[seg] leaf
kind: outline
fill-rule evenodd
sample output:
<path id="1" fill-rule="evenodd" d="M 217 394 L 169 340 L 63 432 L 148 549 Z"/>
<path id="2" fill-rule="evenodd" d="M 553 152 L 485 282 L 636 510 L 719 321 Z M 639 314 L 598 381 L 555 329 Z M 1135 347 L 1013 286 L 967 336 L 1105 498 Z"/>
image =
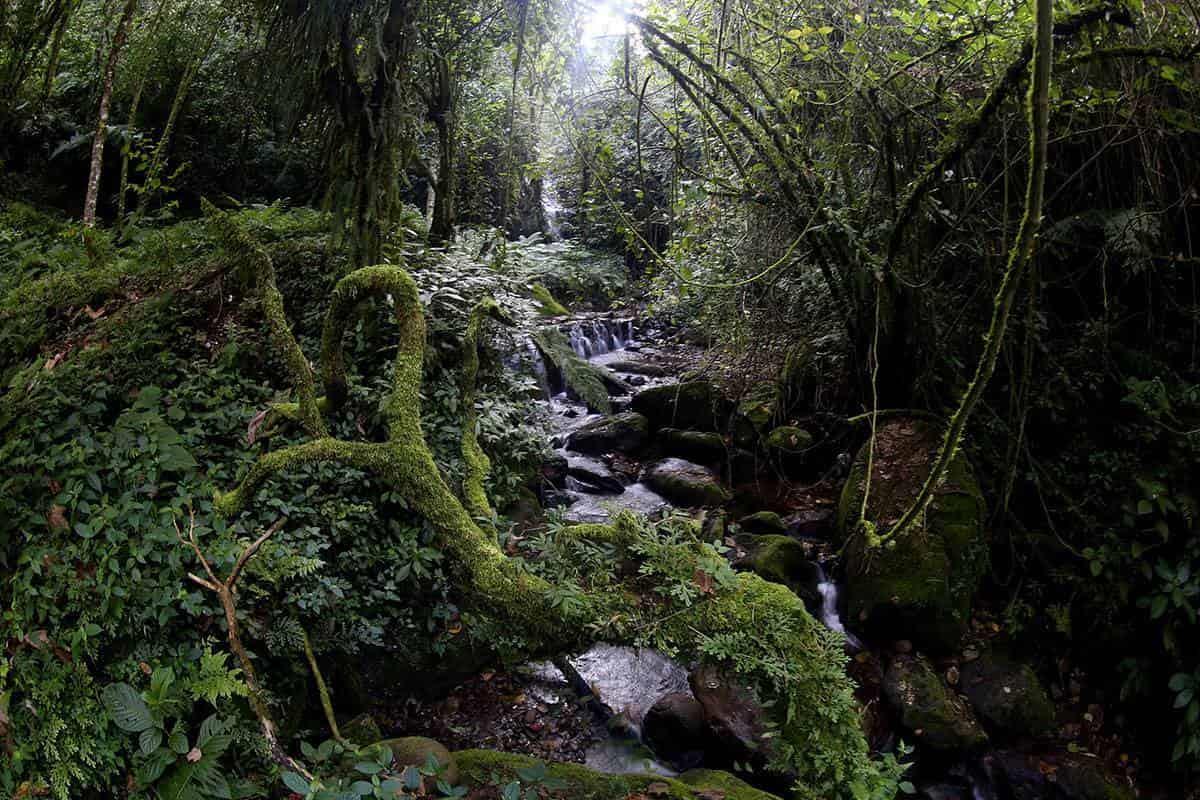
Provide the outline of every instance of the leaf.
<path id="1" fill-rule="evenodd" d="M 106 686 L 101 693 L 104 704 L 115 724 L 124 731 L 135 733 L 139 733 L 153 726 L 154 722 L 149 708 L 136 691 L 128 683 L 119 683 Z"/>
<path id="2" fill-rule="evenodd" d="M 143 755 L 149 755 L 159 748 L 162 741 L 162 731 L 156 727 L 152 727 L 142 731 L 139 737 L 139 748 Z"/>
<path id="3" fill-rule="evenodd" d="M 380 771 L 380 765 L 374 762 L 362 761 L 364 762 L 359 762 L 354 765 L 356 770 L 363 774 L 370 775 L 374 775 Z"/>
<path id="4" fill-rule="evenodd" d="M 504 786 L 501 792 L 501 800 L 520 800 L 521 788 L 520 783 L 516 781 L 512 781 Z"/>
<path id="5" fill-rule="evenodd" d="M 302 795 L 307 795 L 311 788 L 310 783 L 297 773 L 286 771 L 281 774 L 281 780 L 289 790 Z"/>

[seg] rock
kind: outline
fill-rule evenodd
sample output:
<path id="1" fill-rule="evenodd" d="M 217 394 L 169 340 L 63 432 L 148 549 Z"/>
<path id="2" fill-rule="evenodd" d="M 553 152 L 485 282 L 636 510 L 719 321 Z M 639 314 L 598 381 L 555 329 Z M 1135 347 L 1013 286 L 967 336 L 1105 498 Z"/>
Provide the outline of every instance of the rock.
<path id="1" fill-rule="evenodd" d="M 646 362 L 641 360 L 624 359 L 606 362 L 606 366 L 616 372 L 621 372 L 653 377 L 666 377 L 669 373 L 667 369 L 659 365 Z"/>
<path id="2" fill-rule="evenodd" d="M 602 462 L 597 459 L 584 456 L 569 456 L 568 461 L 568 474 L 578 480 L 596 487 L 599 493 L 619 494 L 624 491 L 624 485 L 618 477 Z"/>
<path id="3" fill-rule="evenodd" d="M 420 736 L 412 736 L 377 741 L 372 747 L 387 747 L 393 755 L 393 766 L 398 773 L 406 766 L 423 767 L 431 755 L 436 759 L 440 769 L 440 778 L 453 785 L 459 779 L 459 770 L 455 759 L 448 749 L 435 740 Z"/>
<path id="4" fill-rule="evenodd" d="M 703 466 L 677 458 L 669 458 L 655 463 L 648 468 L 643 478 L 646 484 L 671 501 L 681 505 L 696 506 L 719 505 L 727 501 L 730 496 L 728 492 L 720 483 L 716 474 Z"/>
<path id="5" fill-rule="evenodd" d="M 767 731 L 765 712 L 751 691 L 740 684 L 734 677 L 712 664 L 703 664 L 688 676 L 693 695 L 702 707 L 706 723 L 715 738 L 718 751 L 728 761 L 764 763 L 771 742 L 762 735 Z"/>
<path id="6" fill-rule="evenodd" d="M 544 508 L 556 508 L 567 507 L 576 501 L 576 497 L 568 492 L 564 491 L 554 490 L 543 494 L 542 500 Z"/>
<path id="7" fill-rule="evenodd" d="M 721 430 L 729 413 L 729 404 L 708 381 L 695 380 L 687 382 L 650 388 L 637 393 L 633 398 L 630 408 L 645 415 L 654 428 L 671 427 L 709 431 Z"/>
<path id="8" fill-rule="evenodd" d="M 722 462 L 726 456 L 726 447 L 723 439 L 718 433 L 683 430 L 672 428 L 663 428 L 658 435 L 662 450 L 665 454 L 708 464 Z"/>
<path id="9" fill-rule="evenodd" d="M 685 693 L 671 693 L 659 698 L 647 712 L 642 723 L 642 739 L 659 757 L 677 767 L 692 767 L 702 763 L 708 740 L 708 728 L 705 722 L 704 708 L 692 695 Z"/>
<path id="10" fill-rule="evenodd" d="M 544 511 L 536 495 L 525 487 L 520 487 L 518 491 L 518 497 L 508 508 L 504 509 L 504 515 L 520 527 L 527 527 L 535 523 L 543 517 Z"/>
<path id="11" fill-rule="evenodd" d="M 611 451 L 630 452 L 642 446 L 648 437 L 649 425 L 646 417 L 636 412 L 623 412 L 587 424 L 572 432 L 568 437 L 566 443 L 567 448 L 582 453 L 597 455 Z"/>
<path id="12" fill-rule="evenodd" d="M 1041 800 L 1048 797 L 1057 800 L 1133 800 L 1137 796 L 1126 780 L 1110 774 L 1098 758 L 1063 752 L 1036 755 L 1011 751 L 1001 751 L 994 754 L 991 760 L 1003 789 L 1015 800 Z"/>
<path id="13" fill-rule="evenodd" d="M 544 484 L 559 489 L 565 488 L 568 465 L 568 461 L 566 457 L 556 453 L 545 458 L 540 467 L 540 476 Z"/>
<path id="14" fill-rule="evenodd" d="M 1033 671 L 1028 665 L 1015 663 L 1005 655 L 992 651 L 966 664 L 961 671 L 962 688 L 977 713 L 984 723 L 998 732 L 1013 736 L 1040 736 L 1050 731 L 1054 724 L 1055 713 L 1053 704 Z"/>
<path id="15" fill-rule="evenodd" d="M 765 535 L 784 535 L 788 533 L 788 528 L 778 513 L 767 511 L 760 511 L 740 518 L 738 524 L 742 530 L 752 534 Z"/>
<path id="16" fill-rule="evenodd" d="M 912 734 L 915 741 L 933 750 L 956 754 L 974 751 L 987 744 L 988 738 L 965 700 L 944 684 L 941 678 L 925 659 L 907 655 L 899 655 L 894 658 L 884 677 L 884 694 L 888 702 L 899 715 L 901 723 Z"/>
<path id="17" fill-rule="evenodd" d="M 733 428 L 735 443 L 743 447 L 754 448 L 758 441 L 773 419 L 775 408 L 775 392 L 773 386 L 765 385 L 751 390 L 737 405 Z"/>
<path id="18" fill-rule="evenodd" d="M 961 453 L 954 458 L 945 481 L 937 490 L 923 520 L 885 547 L 871 547 L 857 530 L 866 476 L 867 445 L 863 446 L 854 462 L 841 496 L 838 515 L 838 536 L 843 540 L 849 537 L 845 550 L 847 614 L 869 633 L 884 638 L 908 638 L 927 650 L 944 653 L 955 650 L 970 617 L 971 603 L 987 565 L 988 545 L 984 530 L 985 504 L 970 465 Z M 882 533 L 894 524 L 918 493 L 940 442 L 940 431 L 928 421 L 901 417 L 889 421 L 878 428 L 867 516 Z"/>
<path id="19" fill-rule="evenodd" d="M 836 526 L 836 512 L 830 508 L 817 508 L 797 512 L 788 516 L 784 520 L 790 534 L 798 537 L 814 539 L 830 539 L 835 532 Z"/>
<path id="20" fill-rule="evenodd" d="M 642 375 L 635 375 L 629 375 L 626 380 L 629 386 L 634 387 L 640 387 L 646 385 L 647 381 L 646 377 Z"/>
<path id="21" fill-rule="evenodd" d="M 734 484 L 740 484 L 754 482 L 757 477 L 760 465 L 760 459 L 755 453 L 741 448 L 735 448 L 728 455 L 721 465 L 730 482 Z"/>
<path id="22" fill-rule="evenodd" d="M 766 443 L 768 448 L 779 453 L 788 455 L 801 454 L 812 446 L 814 438 L 807 430 L 794 426 L 782 426 L 772 430 L 767 436 Z"/>
<path id="23" fill-rule="evenodd" d="M 563 515 L 563 521 L 581 523 L 607 523 L 618 509 L 628 509 L 641 516 L 656 518 L 671 507 L 667 500 L 641 483 L 636 483 L 629 486 L 619 495 L 579 495 Z"/>
<path id="24" fill-rule="evenodd" d="M 786 585 L 809 604 L 819 603 L 820 593 L 818 588 L 821 578 L 821 568 L 809 559 L 807 549 L 798 541 L 787 536 L 786 535 L 756 535 L 737 540 L 750 552 L 742 563 L 767 580 Z"/>

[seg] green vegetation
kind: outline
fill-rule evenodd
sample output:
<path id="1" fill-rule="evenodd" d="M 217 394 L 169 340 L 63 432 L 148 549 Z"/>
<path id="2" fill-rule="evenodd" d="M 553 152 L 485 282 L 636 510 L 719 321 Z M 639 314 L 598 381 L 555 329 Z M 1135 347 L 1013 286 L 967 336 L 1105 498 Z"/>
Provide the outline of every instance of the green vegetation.
<path id="1" fill-rule="evenodd" d="M 986 772 L 1023 797 L 1177 795 L 1200 777 L 1200 252 L 1200 11 L 1173 0 L 824 2 L 380 0 L 291 4 L 204 0 L 3 0 L 0 5 L 0 798 L 368 798 L 854 800 L 991 791 L 971 784 Z M 587 722 L 560 730 L 526 705 L 527 663 L 549 660 L 580 695 L 591 691 L 577 655 L 599 644 L 652 650 L 690 673 L 688 744 L 674 779 L 597 772 L 541 756 L 581 760 L 597 733 Z M 593 692 L 582 703 L 632 730 L 657 696 L 612 709 Z M 522 753 L 483 751 L 489 725 Z"/>

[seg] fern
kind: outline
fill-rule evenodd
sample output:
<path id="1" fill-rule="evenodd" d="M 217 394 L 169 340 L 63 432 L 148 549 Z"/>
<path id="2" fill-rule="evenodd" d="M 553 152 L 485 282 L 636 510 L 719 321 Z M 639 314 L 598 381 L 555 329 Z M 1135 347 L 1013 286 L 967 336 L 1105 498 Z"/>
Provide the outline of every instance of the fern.
<path id="1" fill-rule="evenodd" d="M 611 405 L 603 370 L 581 358 L 573 351 L 565 334 L 555 328 L 543 328 L 532 332 L 531 337 L 541 353 L 560 371 L 567 386 L 574 390 L 589 407 L 605 414 L 611 413 Z"/>

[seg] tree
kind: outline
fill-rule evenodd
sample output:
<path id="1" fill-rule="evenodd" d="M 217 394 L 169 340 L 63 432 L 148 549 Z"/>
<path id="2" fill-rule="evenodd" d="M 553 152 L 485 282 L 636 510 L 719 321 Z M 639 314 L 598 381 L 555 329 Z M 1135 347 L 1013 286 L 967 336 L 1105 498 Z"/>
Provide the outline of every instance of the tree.
<path id="1" fill-rule="evenodd" d="M 83 223 L 85 227 L 94 228 L 109 115 L 114 81 L 119 60 L 137 4 L 137 0 L 125 0 L 104 68 L 97 120 L 92 146 L 90 165 L 83 210 Z"/>

